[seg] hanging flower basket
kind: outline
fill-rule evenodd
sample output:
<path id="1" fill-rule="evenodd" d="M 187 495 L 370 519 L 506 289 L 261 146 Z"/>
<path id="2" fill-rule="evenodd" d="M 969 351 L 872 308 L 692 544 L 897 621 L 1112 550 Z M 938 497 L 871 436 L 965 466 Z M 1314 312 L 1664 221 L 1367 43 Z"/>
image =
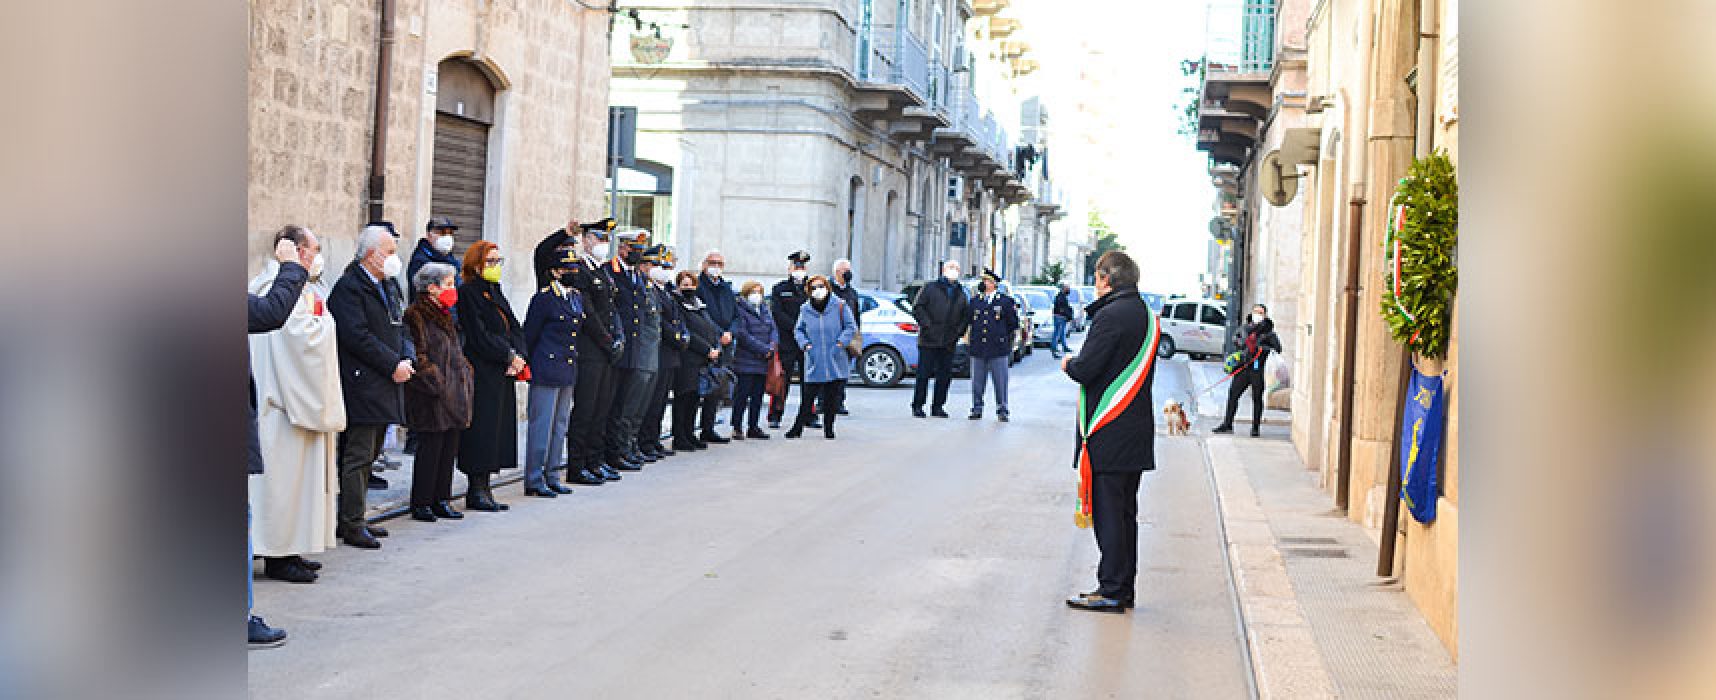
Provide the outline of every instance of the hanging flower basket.
<path id="1" fill-rule="evenodd" d="M 1450 334 L 1451 310 L 1457 287 L 1457 263 L 1458 193 L 1453 163 L 1442 150 L 1414 162 L 1393 197 L 1384 244 L 1383 294 L 1380 310 L 1393 338 L 1424 358 L 1444 358 Z"/>

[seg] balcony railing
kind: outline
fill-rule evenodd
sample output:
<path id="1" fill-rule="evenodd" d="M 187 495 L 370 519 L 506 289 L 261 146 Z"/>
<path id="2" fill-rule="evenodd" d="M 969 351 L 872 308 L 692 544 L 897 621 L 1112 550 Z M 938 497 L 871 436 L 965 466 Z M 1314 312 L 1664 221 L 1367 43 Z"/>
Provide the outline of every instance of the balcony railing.
<path id="1" fill-rule="evenodd" d="M 900 33 L 889 27 L 878 26 L 871 37 L 868 60 L 861 61 L 857 73 L 861 82 L 901 85 L 929 100 L 931 77 L 927 49 L 921 40 L 909 32 Z"/>

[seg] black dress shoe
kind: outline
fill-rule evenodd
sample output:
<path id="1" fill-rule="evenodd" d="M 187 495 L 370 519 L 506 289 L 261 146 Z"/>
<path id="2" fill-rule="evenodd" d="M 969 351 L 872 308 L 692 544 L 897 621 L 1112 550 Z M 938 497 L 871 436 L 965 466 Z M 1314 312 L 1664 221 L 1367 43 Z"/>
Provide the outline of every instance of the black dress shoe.
<path id="1" fill-rule="evenodd" d="M 268 578 L 296 583 L 314 583 L 319 575 L 304 566 L 292 557 L 266 557 L 264 565 L 264 575 Z"/>
<path id="2" fill-rule="evenodd" d="M 696 444 L 688 441 L 683 441 L 675 440 L 671 447 L 674 452 L 684 451 L 687 452 L 703 449 Z"/>
<path id="3" fill-rule="evenodd" d="M 807 423 L 805 427 L 812 429 L 818 429 L 822 428 L 821 420 L 814 419 Z"/>
<path id="4" fill-rule="evenodd" d="M 465 516 L 461 513 L 453 509 L 450 503 L 446 501 L 440 501 L 430 506 L 431 512 L 440 519 L 463 519 Z"/>
<path id="5" fill-rule="evenodd" d="M 322 569 L 322 563 L 318 561 L 305 558 L 300 555 L 294 555 L 289 558 L 295 561 L 302 566 L 312 571 L 318 571 Z"/>
<path id="6" fill-rule="evenodd" d="M 573 492 L 571 489 L 558 482 L 550 482 L 546 485 L 548 489 L 560 495 L 565 495 Z"/>
<path id="7" fill-rule="evenodd" d="M 593 472 L 589 469 L 581 469 L 575 472 L 569 472 L 567 479 L 574 483 L 584 485 L 599 485 L 606 483 L 606 479 Z"/>
<path id="8" fill-rule="evenodd" d="M 643 467 L 642 463 L 626 461 L 622 461 L 609 465 L 613 470 L 622 471 L 630 471 L 632 472 L 641 471 Z"/>
<path id="9" fill-rule="evenodd" d="M 933 408 L 930 415 L 934 417 L 943 418 L 947 418 L 951 416 L 944 410 L 939 408 Z"/>
<path id="10" fill-rule="evenodd" d="M 657 450 L 660 457 L 663 458 L 674 456 L 677 454 L 676 449 L 665 447 L 659 447 L 658 445 Z M 694 447 L 690 449 L 695 449 Z"/>
<path id="11" fill-rule="evenodd" d="M 1123 608 L 1129 609 L 1134 607 L 1134 599 L 1130 598 L 1118 598 L 1121 602 Z M 1105 597 L 1097 592 L 1093 591 L 1079 594 L 1079 597 L 1084 598 L 1101 598 Z"/>
<path id="12" fill-rule="evenodd" d="M 1260 437 L 1260 429 L 1254 425 L 1250 432 L 1250 437 Z"/>
<path id="13" fill-rule="evenodd" d="M 544 487 L 526 487 L 523 492 L 529 496 L 547 498 L 554 498 L 559 497 L 557 493 Z"/>
<path id="14" fill-rule="evenodd" d="M 831 427 L 824 428 L 824 433 L 825 439 L 835 439 L 836 436 L 833 428 Z"/>
<path id="15" fill-rule="evenodd" d="M 1009 414 L 1005 412 L 1001 412 L 997 414 L 997 420 L 1000 422 L 1009 422 Z"/>
<path id="16" fill-rule="evenodd" d="M 769 434 L 756 427 L 751 427 L 746 431 L 745 436 L 748 439 L 769 439 Z M 777 424 L 771 427 L 778 427 L 778 424 Z"/>
<path id="17" fill-rule="evenodd" d="M 366 526 L 366 528 L 372 536 L 379 538 L 384 538 L 389 536 L 389 531 L 379 525 L 371 524 Z"/>
<path id="18" fill-rule="evenodd" d="M 348 545 L 359 548 L 366 549 L 379 549 L 381 545 L 378 540 L 374 538 L 366 528 L 358 528 L 347 532 L 340 536 L 341 541 Z"/>
<path id="19" fill-rule="evenodd" d="M 414 520 L 425 522 L 436 522 L 438 518 L 432 511 L 429 506 L 419 506 L 410 506 L 410 517 Z"/>
<path id="20" fill-rule="evenodd" d="M 796 424 L 793 427 L 784 433 L 784 437 L 788 439 L 796 439 L 802 436 L 803 426 Z"/>
<path id="21" fill-rule="evenodd" d="M 980 420 L 982 417 L 982 411 L 975 409 L 969 414 L 968 419 L 971 420 Z"/>
<path id="22" fill-rule="evenodd" d="M 912 415 L 917 418 L 922 418 L 927 417 L 926 414 L 921 407 L 913 407 L 912 411 Z"/>
<path id="23" fill-rule="evenodd" d="M 389 484 L 385 478 L 373 474 L 368 477 L 367 489 L 372 490 L 384 490 L 388 488 Z"/>
<path id="24" fill-rule="evenodd" d="M 691 443 L 694 450 L 705 450 L 710 446 L 705 442 L 699 439 L 694 438 Z"/>
<path id="25" fill-rule="evenodd" d="M 1233 427 L 1227 424 L 1223 424 L 1216 427 L 1211 430 L 1211 434 L 1231 434 L 1233 431 Z"/>
<path id="26" fill-rule="evenodd" d="M 743 431 L 739 429 L 735 428 L 730 439 L 730 440 L 735 441 L 741 441 L 745 439 L 745 435 Z"/>
<path id="27" fill-rule="evenodd" d="M 836 410 L 836 414 L 841 416 L 845 416 L 849 415 L 848 410 L 844 408 L 840 408 Z"/>
<path id="28" fill-rule="evenodd" d="M 657 458 L 638 451 L 635 451 L 625 456 L 625 460 L 638 465 L 656 462 Z"/>
<path id="29" fill-rule="evenodd" d="M 1124 613 L 1126 608 L 1122 600 L 1096 596 L 1087 597 L 1082 595 L 1070 598 L 1065 601 L 1068 607 L 1096 612 L 1112 613 L 1117 614 Z"/>
<path id="30" fill-rule="evenodd" d="M 608 465 L 601 465 L 601 470 L 600 475 L 607 481 L 618 481 L 622 479 L 621 475 L 612 467 Z"/>
<path id="31" fill-rule="evenodd" d="M 696 438 L 703 443 L 714 444 L 726 444 L 731 441 L 729 438 L 723 437 L 711 431 L 705 431 Z"/>

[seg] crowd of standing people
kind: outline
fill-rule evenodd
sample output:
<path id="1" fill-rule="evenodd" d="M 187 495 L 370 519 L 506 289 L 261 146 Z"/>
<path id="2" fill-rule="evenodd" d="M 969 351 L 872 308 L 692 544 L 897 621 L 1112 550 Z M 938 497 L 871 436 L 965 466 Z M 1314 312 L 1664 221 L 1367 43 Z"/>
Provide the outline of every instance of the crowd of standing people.
<path id="1" fill-rule="evenodd" d="M 510 507 L 494 493 L 497 472 L 523 466 L 523 494 L 548 500 L 572 492 L 568 484 L 603 485 L 673 455 L 739 440 L 769 439 L 760 423 L 765 393 L 773 394 L 767 424 L 777 430 L 786 415 L 785 387 L 793 376 L 802 376 L 800 405 L 785 438 L 799 438 L 808 427 L 834 440 L 836 415 L 845 415 L 845 385 L 859 346 L 858 302 L 849 261 L 837 261 L 828 275 L 809 275 L 809 253 L 790 254 L 788 276 L 765 297 L 761 282 L 747 280 L 735 293 L 718 250 L 704 254 L 699 270 L 678 270 L 673 249 L 651 242 L 647 230 L 616 233 L 613 219 L 587 224 L 572 223 L 541 240 L 531 257 L 536 286 L 521 323 L 501 284 L 508 259 L 494 242 L 478 241 L 454 258 L 456 224 L 440 217 L 430 220 L 407 265 L 399 257 L 398 232 L 387 221 L 368 225 L 356 238 L 356 254 L 324 294 L 321 241 L 307 228 L 287 225 L 275 235 L 274 258 L 249 285 L 252 381 L 251 546 L 267 577 L 300 583 L 315 582 L 323 565 L 309 556 L 342 544 L 378 550 L 388 530 L 367 519 L 367 496 L 390 429 L 407 428 L 413 458 L 409 514 L 424 523 L 466 518 L 454 501 L 454 469 L 466 476 L 463 511 L 504 512 Z M 287 634 L 251 614 L 248 632 L 252 646 L 278 646 Z M 525 445 L 519 447 L 518 401 L 522 383 L 525 403 Z M 718 432 L 719 410 L 730 400 L 729 434 Z"/>

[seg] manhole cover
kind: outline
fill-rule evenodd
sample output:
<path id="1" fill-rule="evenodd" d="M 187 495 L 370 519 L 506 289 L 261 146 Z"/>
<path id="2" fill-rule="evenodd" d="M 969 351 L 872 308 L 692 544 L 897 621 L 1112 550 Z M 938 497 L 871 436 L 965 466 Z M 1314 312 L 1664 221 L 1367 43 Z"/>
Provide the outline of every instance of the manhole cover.
<path id="1" fill-rule="evenodd" d="M 1340 544 L 1336 538 L 1328 537 L 1282 536 L 1277 538 L 1278 542 L 1284 545 L 1335 545 Z"/>
<path id="2" fill-rule="evenodd" d="M 1302 547 L 1304 548 L 1288 548 L 1283 550 L 1283 555 L 1288 557 L 1311 558 L 1349 558 L 1346 549 L 1336 548 Z"/>

